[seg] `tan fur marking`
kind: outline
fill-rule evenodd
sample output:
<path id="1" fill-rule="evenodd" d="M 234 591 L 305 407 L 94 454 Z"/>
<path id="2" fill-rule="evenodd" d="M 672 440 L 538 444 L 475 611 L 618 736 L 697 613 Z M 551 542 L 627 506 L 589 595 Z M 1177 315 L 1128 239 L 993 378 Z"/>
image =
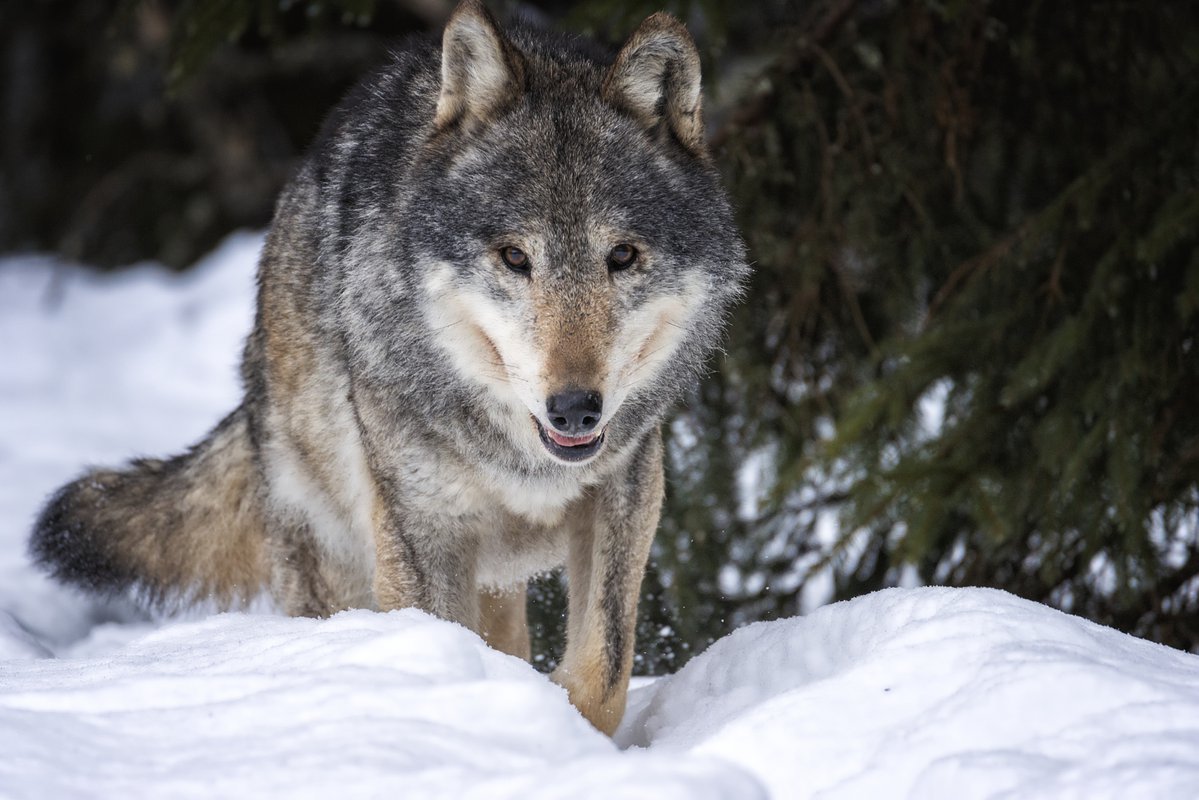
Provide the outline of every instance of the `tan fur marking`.
<path id="1" fill-rule="evenodd" d="M 184 496 L 184 519 L 202 533 L 194 539 L 193 563 L 203 564 L 205 573 L 202 577 L 202 590 L 224 605 L 247 601 L 265 586 L 265 526 L 256 492 L 259 479 L 244 447 L 244 440 L 232 435 L 223 436 L 195 467 L 196 471 L 207 470 L 223 477 L 214 496 L 195 488 Z M 192 487 L 202 486 L 197 480 Z"/>
<path id="2" fill-rule="evenodd" d="M 606 696 L 598 689 L 606 683 L 607 673 L 603 651 L 601 647 L 591 647 L 588 652 L 579 655 L 568 671 L 560 669 L 554 673 L 553 680 L 567 690 L 569 700 L 592 725 L 605 734 L 612 735 L 622 720 L 627 701 L 627 687 L 629 676 L 625 674 L 614 691 Z"/>
<path id="3" fill-rule="evenodd" d="M 283 247 L 271 248 L 262 268 L 278 277 L 260 297 L 265 367 L 272 399 L 271 424 L 275 438 L 265 448 L 275 503 L 296 503 L 299 495 L 301 508 L 275 509 L 298 518 L 296 524 L 308 526 L 309 540 L 304 546 L 320 550 L 312 559 L 314 575 L 293 577 L 323 587 L 328 613 L 345 608 L 371 604 L 371 576 L 375 544 L 369 541 L 370 516 L 358 510 L 371 504 L 371 495 L 375 490 L 349 406 L 347 379 L 328 367 L 329 357 L 321 353 L 317 334 L 305 322 L 314 316 L 301 302 L 306 293 L 284 284 L 305 273 L 286 253 L 297 244 L 282 242 Z M 281 595 L 293 580 L 280 574 L 276 581 Z M 294 572 L 308 562 L 302 555 L 294 555 Z M 294 546 L 284 542 L 279 545 L 285 550 Z"/>
<path id="4" fill-rule="evenodd" d="M 266 352 L 263 361 L 268 370 L 273 393 L 280 398 L 294 395 L 300 391 L 307 376 L 313 375 L 315 364 L 314 355 L 308 341 L 309 335 L 299 321 L 305 318 L 304 311 L 297 306 L 293 291 L 287 291 L 285 287 L 277 287 L 272 291 L 264 291 L 259 298 Z M 268 259 L 264 261 L 263 269 L 278 273 L 287 272 L 289 265 L 284 258 L 280 264 Z"/>
<path id="5" fill-rule="evenodd" d="M 388 533 L 392 530 L 390 514 L 381 498 L 376 497 L 373 518 L 374 537 L 376 548 L 376 565 L 373 587 L 377 609 L 383 612 L 418 605 L 420 598 L 420 583 L 407 561 L 397 537 Z"/>
<path id="6" fill-rule="evenodd" d="M 608 292 L 598 289 L 585 294 L 586 299 L 568 308 L 563 308 L 560 295 L 547 291 L 538 293 L 533 301 L 537 319 L 536 337 L 545 353 L 542 378 L 547 396 L 569 388 L 576 388 L 592 390 L 602 388 L 606 379 L 606 364 L 610 333 L 611 301 Z"/>
<path id="7" fill-rule="evenodd" d="M 517 587 L 506 591 L 481 591 L 479 597 L 480 621 L 480 635 L 495 649 L 528 661 L 531 655 L 527 619 L 527 588 L 524 583 Z"/>
<path id="8" fill-rule="evenodd" d="M 244 605 L 268 587 L 270 570 L 265 550 L 265 527 L 244 420 L 236 416 L 176 474 L 171 463 L 151 459 L 128 471 L 96 471 L 81 481 L 77 503 L 95 514 L 94 527 L 120 541 L 109 546 L 120 553 L 120 560 L 137 573 L 141 585 L 155 595 L 154 599 L 184 603 L 211 602 L 223 608 Z"/>

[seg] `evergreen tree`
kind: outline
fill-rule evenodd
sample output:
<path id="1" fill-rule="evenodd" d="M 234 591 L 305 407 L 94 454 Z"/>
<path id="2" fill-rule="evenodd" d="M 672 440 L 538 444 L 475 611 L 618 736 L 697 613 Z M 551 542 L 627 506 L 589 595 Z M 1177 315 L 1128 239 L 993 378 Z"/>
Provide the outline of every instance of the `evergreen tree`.
<path id="1" fill-rule="evenodd" d="M 799 611 L 805 585 L 830 577 L 838 598 L 905 581 L 1000 587 L 1175 646 L 1199 648 L 1199 322 L 1199 13 L 1191 3 L 916 2 L 888 4 L 828 3 L 800 29 L 717 140 L 758 270 L 750 299 L 735 323 L 729 355 L 683 417 L 689 436 L 675 437 L 676 475 L 660 558 L 673 566 L 679 614 L 699 621 L 698 639 L 721 635 L 731 622 Z M 739 516 L 739 482 L 756 453 L 766 492 L 758 512 Z M 724 591 L 712 579 L 721 569 L 731 576 Z"/>

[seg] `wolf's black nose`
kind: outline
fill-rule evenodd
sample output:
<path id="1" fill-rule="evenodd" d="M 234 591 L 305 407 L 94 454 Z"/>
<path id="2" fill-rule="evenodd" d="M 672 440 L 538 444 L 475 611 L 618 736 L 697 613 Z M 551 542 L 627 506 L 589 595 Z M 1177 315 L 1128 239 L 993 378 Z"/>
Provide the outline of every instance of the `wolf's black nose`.
<path id="1" fill-rule="evenodd" d="M 582 390 L 568 390 L 550 396 L 546 402 L 549 420 L 556 430 L 568 436 L 578 436 L 586 434 L 595 428 L 600 420 L 602 409 L 602 397 L 598 392 Z"/>

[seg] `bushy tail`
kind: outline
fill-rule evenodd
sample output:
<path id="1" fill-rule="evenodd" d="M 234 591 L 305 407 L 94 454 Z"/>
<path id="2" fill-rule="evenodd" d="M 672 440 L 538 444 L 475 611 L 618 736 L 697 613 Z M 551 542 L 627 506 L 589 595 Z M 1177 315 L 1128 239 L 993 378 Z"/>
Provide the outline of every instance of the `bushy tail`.
<path id="1" fill-rule="evenodd" d="M 36 524 L 30 543 L 31 556 L 60 580 L 103 594 L 134 592 L 156 604 L 213 600 L 224 608 L 246 602 L 268 586 L 269 574 L 267 563 L 262 479 L 252 454 L 246 413 L 239 408 L 190 451 L 169 460 L 136 460 L 123 470 L 95 470 L 62 488 L 48 502 Z"/>

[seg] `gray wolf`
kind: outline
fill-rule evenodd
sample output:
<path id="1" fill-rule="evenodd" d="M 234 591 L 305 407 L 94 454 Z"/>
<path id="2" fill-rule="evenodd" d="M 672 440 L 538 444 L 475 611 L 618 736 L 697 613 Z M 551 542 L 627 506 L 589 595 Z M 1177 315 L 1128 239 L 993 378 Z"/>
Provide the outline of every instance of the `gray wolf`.
<path id="1" fill-rule="evenodd" d="M 698 52 L 682 24 L 664 13 L 649 17 L 614 56 L 583 40 L 523 28 L 502 29 L 479 1 L 458 6 L 440 41 L 412 41 L 335 109 L 278 204 L 260 261 L 256 320 L 243 356 L 244 402 L 182 456 L 90 471 L 52 496 L 34 527 L 32 557 L 61 580 L 100 593 L 130 593 L 160 604 L 211 601 L 232 608 L 265 594 L 290 614 L 324 616 L 342 609 L 417 607 L 476 630 L 495 648 L 528 658 L 525 590 L 529 576 L 566 564 L 569 589 L 568 645 L 555 678 L 587 720 L 610 734 L 623 714 L 633 651 L 637 598 L 663 496 L 662 418 L 702 370 L 749 270 L 727 198 L 704 141 Z"/>

